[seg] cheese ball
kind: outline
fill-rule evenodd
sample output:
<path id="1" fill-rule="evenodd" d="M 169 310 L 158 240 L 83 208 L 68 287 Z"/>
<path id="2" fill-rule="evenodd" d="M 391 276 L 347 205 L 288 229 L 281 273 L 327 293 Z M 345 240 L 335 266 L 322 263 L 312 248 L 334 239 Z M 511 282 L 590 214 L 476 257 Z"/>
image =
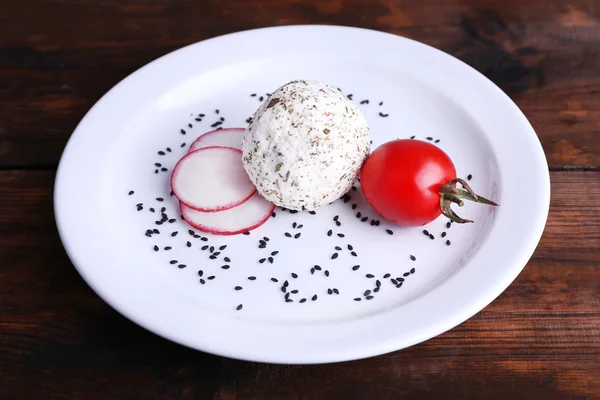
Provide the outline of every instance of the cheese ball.
<path id="1" fill-rule="evenodd" d="M 357 179 L 360 169 L 370 152 L 369 130 L 366 118 L 355 104 L 334 87 L 320 82 L 297 80 L 282 86 L 266 99 L 256 112 L 244 135 L 242 147 L 244 168 L 261 195 L 278 206 L 294 210 L 312 210 L 335 201 L 348 191 Z"/>

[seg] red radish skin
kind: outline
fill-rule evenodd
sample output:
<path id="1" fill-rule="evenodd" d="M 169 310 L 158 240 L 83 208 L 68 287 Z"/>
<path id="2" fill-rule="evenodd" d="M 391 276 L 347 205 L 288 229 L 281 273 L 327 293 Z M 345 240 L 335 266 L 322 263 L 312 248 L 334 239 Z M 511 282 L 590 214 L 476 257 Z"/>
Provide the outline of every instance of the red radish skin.
<path id="1" fill-rule="evenodd" d="M 276 206 L 263 198 L 256 192 L 248 201 L 236 207 L 220 212 L 204 213 L 191 209 L 180 202 L 180 212 L 186 222 L 194 228 L 200 231 L 217 235 L 234 235 L 250 231 L 259 227 L 267 221 Z"/>
<path id="2" fill-rule="evenodd" d="M 194 151 L 184 156 L 176 165 L 171 176 L 171 189 L 176 197 L 189 208 L 203 212 L 219 212 L 238 206 L 251 198 L 256 191 L 243 168 L 241 150 L 222 146 L 211 146 Z"/>
<path id="3" fill-rule="evenodd" d="M 245 132 L 245 128 L 225 128 L 207 132 L 198 137 L 191 145 L 189 151 L 190 152 L 207 147 L 218 146 L 229 147 L 241 150 L 243 136 Z"/>

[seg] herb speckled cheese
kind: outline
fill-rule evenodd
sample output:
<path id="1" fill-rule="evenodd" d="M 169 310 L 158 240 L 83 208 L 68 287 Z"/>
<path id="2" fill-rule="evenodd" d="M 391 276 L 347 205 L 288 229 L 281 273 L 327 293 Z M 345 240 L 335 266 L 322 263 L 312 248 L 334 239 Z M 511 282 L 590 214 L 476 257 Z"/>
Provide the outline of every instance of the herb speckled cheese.
<path id="1" fill-rule="evenodd" d="M 242 147 L 244 168 L 262 196 L 279 206 L 295 210 L 311 210 L 333 202 L 349 190 L 357 178 L 361 167 L 370 152 L 369 128 L 366 119 L 357 106 L 334 87 L 316 81 L 293 81 L 276 90 L 258 109 L 245 133 Z"/>

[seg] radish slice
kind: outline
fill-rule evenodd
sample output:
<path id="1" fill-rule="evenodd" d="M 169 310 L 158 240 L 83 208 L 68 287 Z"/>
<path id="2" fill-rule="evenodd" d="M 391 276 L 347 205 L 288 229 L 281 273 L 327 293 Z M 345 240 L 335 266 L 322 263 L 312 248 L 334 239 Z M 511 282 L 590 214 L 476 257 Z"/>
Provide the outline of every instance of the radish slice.
<path id="1" fill-rule="evenodd" d="M 229 147 L 242 150 L 242 141 L 245 130 L 244 128 L 227 128 L 225 129 L 219 129 L 208 132 L 200 136 L 191 144 L 189 152 L 197 150 L 201 148 L 216 146 L 220 146 Z"/>
<path id="2" fill-rule="evenodd" d="M 221 235 L 233 235 L 249 231 L 259 227 L 271 216 L 275 206 L 256 193 L 249 200 L 238 206 L 224 211 L 216 212 L 201 212 L 191 209 L 180 202 L 180 208 L 181 214 L 186 222 L 193 227 L 201 231 Z"/>
<path id="3" fill-rule="evenodd" d="M 241 150 L 225 147 L 207 147 L 189 153 L 178 162 L 173 171 L 171 178 L 171 187 L 174 194 L 185 205 L 196 210 L 206 212 L 215 212 L 230 209 L 248 200 L 256 191 L 243 167 Z"/>

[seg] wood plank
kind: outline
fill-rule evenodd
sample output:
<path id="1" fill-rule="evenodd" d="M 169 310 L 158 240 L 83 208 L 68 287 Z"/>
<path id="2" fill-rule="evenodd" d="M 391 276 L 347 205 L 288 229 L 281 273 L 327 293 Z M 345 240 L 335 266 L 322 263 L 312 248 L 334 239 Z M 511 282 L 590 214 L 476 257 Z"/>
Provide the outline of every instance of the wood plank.
<path id="1" fill-rule="evenodd" d="M 390 0 L 329 0 L 317 2 L 298 0 L 287 2 L 271 0 L 176 1 L 163 0 L 126 3 L 105 0 L 92 2 L 72 0 L 44 3 L 33 0 L 6 3 L 0 11 L 1 28 L 0 43 L 0 167 L 55 167 L 62 149 L 73 129 L 90 106 L 106 91 L 129 73 L 150 61 L 179 47 L 218 35 L 257 27 L 302 23 L 342 24 L 381 30 L 413 38 L 447 51 L 480 71 L 507 92 L 524 111 L 536 129 L 547 155 L 551 168 L 572 167 L 600 169 L 600 141 L 598 135 L 600 124 L 600 10 L 591 2 L 581 0 L 564 2 L 535 0 L 522 4 L 521 0 L 468 1 L 457 0 L 408 2 L 402 5 Z"/>
<path id="2" fill-rule="evenodd" d="M 282 366 L 243 362 L 221 358 L 187 349 L 164 340 L 136 326 L 112 310 L 88 288 L 67 259 L 56 233 L 52 211 L 52 189 L 54 173 L 50 171 L 0 171 L 0 301 L 0 395 L 3 399 L 42 398 L 70 399 L 143 398 L 281 399 L 377 398 L 444 399 L 485 398 L 583 399 L 600 397 L 600 211 L 600 172 L 553 172 L 551 212 L 544 236 L 533 258 L 513 284 L 487 308 L 463 324 L 440 336 L 409 349 L 365 360 L 331 365 L 305 366 Z"/>

